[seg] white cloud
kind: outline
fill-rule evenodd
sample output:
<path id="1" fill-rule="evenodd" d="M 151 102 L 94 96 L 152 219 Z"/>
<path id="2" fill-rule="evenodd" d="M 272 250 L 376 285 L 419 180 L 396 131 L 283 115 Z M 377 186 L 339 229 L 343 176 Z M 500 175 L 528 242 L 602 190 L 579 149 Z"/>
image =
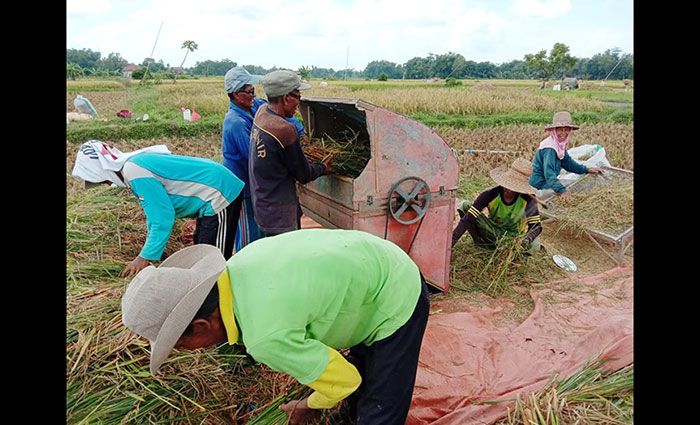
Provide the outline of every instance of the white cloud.
<path id="1" fill-rule="evenodd" d="M 555 18 L 563 15 L 571 9 L 571 4 L 570 0 L 514 0 L 512 8 L 513 12 L 517 15 L 524 16 L 529 16 L 549 18 Z"/>
<path id="2" fill-rule="evenodd" d="M 97 15 L 104 14 L 110 11 L 111 8 L 109 0 L 67 0 L 67 13 L 75 15 Z"/>
<path id="3" fill-rule="evenodd" d="M 110 3 L 105 0 L 68 0 L 67 48 L 89 48 L 103 53 L 118 52 L 131 62 L 139 63 L 150 54 L 161 20 L 163 27 L 153 56 L 173 66 L 181 64 L 185 52 L 180 46 L 184 40 L 194 40 L 200 47 L 187 56 L 186 68 L 199 61 L 228 59 L 243 64 L 297 68 L 304 65 L 338 69 L 345 67 L 348 46 L 350 47 L 349 66 L 361 71 L 372 60 L 387 60 L 401 64 L 416 56 L 425 57 L 429 53 L 442 54 L 450 51 L 461 54 L 469 60 L 499 63 L 522 58 L 524 54 L 551 47 L 556 42 L 563 42 L 575 50 L 576 44 L 587 46 L 594 31 L 610 31 L 616 44 L 606 45 L 605 35 L 600 36 L 601 52 L 616 45 L 631 51 L 632 27 L 632 1 L 618 4 L 614 23 L 605 23 L 597 13 L 587 13 L 599 6 L 601 0 L 581 2 L 518 0 L 512 3 L 479 0 L 455 2 L 451 0 L 295 0 L 292 4 L 287 0 L 120 0 Z M 566 20 L 550 18 L 569 11 Z"/>

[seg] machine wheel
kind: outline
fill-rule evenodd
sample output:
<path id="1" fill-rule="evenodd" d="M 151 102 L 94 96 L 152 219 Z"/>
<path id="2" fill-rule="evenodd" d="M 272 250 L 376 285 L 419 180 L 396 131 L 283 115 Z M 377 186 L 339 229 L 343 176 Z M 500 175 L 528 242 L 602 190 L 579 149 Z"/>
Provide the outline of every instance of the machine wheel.
<path id="1" fill-rule="evenodd" d="M 407 225 L 419 221 L 426 213 L 429 207 L 431 198 L 431 192 L 429 186 L 422 178 L 412 176 L 403 178 L 394 184 L 389 195 L 389 201 L 388 208 L 391 215 L 397 222 Z M 416 217 L 408 220 L 404 220 L 399 217 L 410 207 L 417 213 Z M 416 183 L 408 193 L 401 186 L 403 182 L 412 181 Z"/>

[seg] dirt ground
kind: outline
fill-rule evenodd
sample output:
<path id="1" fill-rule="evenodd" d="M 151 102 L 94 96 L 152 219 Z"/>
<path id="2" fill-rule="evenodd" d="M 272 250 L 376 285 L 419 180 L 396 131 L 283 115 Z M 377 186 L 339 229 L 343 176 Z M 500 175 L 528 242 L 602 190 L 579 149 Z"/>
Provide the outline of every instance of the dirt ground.
<path id="1" fill-rule="evenodd" d="M 590 274 L 604 271 L 609 269 L 618 265 L 607 253 L 613 256 L 618 256 L 618 248 L 612 246 L 599 241 L 600 247 L 595 244 L 590 238 L 585 235 L 579 235 L 567 230 L 559 231 L 557 223 L 543 223 L 542 242 L 549 255 L 561 254 L 572 260 L 578 268 L 577 273 L 586 274 Z M 622 261 L 632 266 L 633 258 L 633 248 L 631 245 L 625 252 Z"/>

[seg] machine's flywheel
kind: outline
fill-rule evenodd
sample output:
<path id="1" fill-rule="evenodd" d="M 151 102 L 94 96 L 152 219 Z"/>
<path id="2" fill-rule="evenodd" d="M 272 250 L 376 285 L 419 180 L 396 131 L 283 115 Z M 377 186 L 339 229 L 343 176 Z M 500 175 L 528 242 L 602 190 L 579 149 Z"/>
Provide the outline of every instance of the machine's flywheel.
<path id="1" fill-rule="evenodd" d="M 426 213 L 429 207 L 431 198 L 431 192 L 427 183 L 422 178 L 411 176 L 403 178 L 394 184 L 389 194 L 389 212 L 394 219 L 398 222 L 406 225 L 414 223 L 421 219 Z M 410 208 L 416 212 L 416 216 L 410 219 L 402 219 L 401 216 Z M 413 187 L 409 192 L 404 189 L 409 184 L 403 184 L 406 182 L 415 182 Z"/>

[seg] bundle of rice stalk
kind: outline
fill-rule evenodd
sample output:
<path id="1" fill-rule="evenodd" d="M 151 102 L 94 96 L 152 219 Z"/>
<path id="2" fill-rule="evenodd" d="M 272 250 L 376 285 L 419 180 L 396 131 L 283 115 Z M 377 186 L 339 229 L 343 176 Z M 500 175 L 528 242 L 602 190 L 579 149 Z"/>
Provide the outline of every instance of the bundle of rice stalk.
<path id="1" fill-rule="evenodd" d="M 221 365 L 234 355 L 223 356 L 216 354 L 201 356 L 190 353 L 176 353 L 171 359 L 177 366 L 165 365 L 163 377 L 152 377 L 148 370 L 148 351 L 143 341 L 135 339 L 122 325 L 117 315 L 106 327 L 95 327 L 85 332 L 76 332 L 74 328 L 67 334 L 68 370 L 66 409 L 70 423 L 96 423 L 109 424 L 189 421 L 189 419 L 207 417 L 213 419 L 220 412 L 238 407 L 236 393 L 238 389 Z"/>
<path id="2" fill-rule="evenodd" d="M 541 395 L 532 394 L 523 400 L 518 396 L 514 409 L 513 416 L 511 416 L 511 410 L 508 411 L 508 416 L 509 424 L 521 423 L 531 425 L 559 425 L 561 412 L 566 405 L 565 399 L 560 399 L 556 389 L 553 389 Z"/>
<path id="3" fill-rule="evenodd" d="M 493 247 L 487 247 L 476 245 L 466 235 L 453 249 L 452 263 L 453 275 L 451 279 L 451 288 L 460 291 L 469 291 L 478 290 L 486 292 L 490 295 L 504 296 L 516 285 L 525 283 L 546 282 L 564 276 L 562 270 L 555 266 L 543 252 L 536 252 L 531 255 L 526 254 L 522 246 L 523 236 L 516 237 L 502 236 Z"/>
<path id="4" fill-rule="evenodd" d="M 572 192 L 570 200 L 564 202 L 557 199 L 557 202 L 552 204 L 551 212 L 557 216 L 560 222 L 560 229 L 570 228 L 579 236 L 586 230 L 594 230 L 609 233 L 615 235 L 620 234 L 633 224 L 633 182 L 629 179 L 625 179 L 612 174 L 611 181 L 604 185 L 598 185 L 585 192 Z"/>
<path id="5" fill-rule="evenodd" d="M 610 424 L 628 424 L 632 421 L 633 363 L 611 374 L 602 370 L 603 360 L 588 361 L 580 370 L 565 380 L 558 382 L 554 378 L 551 384 L 540 391 L 522 399 L 518 396 L 515 406 L 509 410 L 507 420 L 500 421 L 499 424 L 524 424 L 551 425 L 563 423 Z"/>
<path id="6" fill-rule="evenodd" d="M 295 383 L 289 393 L 281 395 L 266 405 L 252 412 L 253 416 L 247 424 L 250 425 L 283 425 L 289 423 L 288 415 L 283 411 L 279 409 L 279 406 L 292 400 L 300 400 L 308 396 L 313 391 L 309 388 L 297 383 Z M 344 400 L 335 407 L 331 409 L 324 409 L 320 411 L 320 415 L 315 420 L 311 420 L 307 425 L 313 425 L 346 424 L 354 422 L 354 418 L 350 417 L 348 403 Z"/>
<path id="7" fill-rule="evenodd" d="M 283 403 L 297 399 L 303 399 L 311 393 L 310 388 L 298 384 L 295 388 L 286 394 L 282 394 L 267 404 L 252 412 L 251 413 L 252 417 L 248 423 L 248 425 L 283 425 L 288 423 L 288 418 L 286 413 L 279 408 Z"/>
<path id="8" fill-rule="evenodd" d="M 509 283 L 508 274 L 509 269 L 516 265 L 516 261 L 521 260 L 524 255 L 523 241 L 525 237 L 520 235 L 514 236 L 503 234 L 497 240 L 492 253 L 481 272 L 479 278 L 488 276 L 488 285 L 485 292 L 492 294 L 499 294 L 504 292 Z"/>
<path id="9" fill-rule="evenodd" d="M 334 138 L 326 133 L 320 138 L 309 137 L 304 139 L 302 145 L 305 155 L 310 161 L 317 162 L 321 162 L 333 154 L 332 169 L 332 173 L 349 177 L 354 178 L 358 177 L 364 169 L 371 156 L 369 140 L 364 140 L 360 138 L 360 132 L 347 127 L 341 132 L 340 137 Z"/>

